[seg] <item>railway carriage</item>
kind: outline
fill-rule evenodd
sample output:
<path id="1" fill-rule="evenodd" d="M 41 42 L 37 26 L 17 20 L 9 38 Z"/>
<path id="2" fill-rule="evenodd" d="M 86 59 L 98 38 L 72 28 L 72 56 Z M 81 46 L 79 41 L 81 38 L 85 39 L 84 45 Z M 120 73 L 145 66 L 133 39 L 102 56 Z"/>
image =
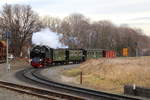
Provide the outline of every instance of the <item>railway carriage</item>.
<path id="1" fill-rule="evenodd" d="M 66 50 L 64 49 L 56 49 L 54 50 L 53 48 L 53 53 L 50 55 L 54 55 L 53 56 L 52 60 L 53 58 L 53 64 L 61 64 L 66 62 Z"/>
<path id="2" fill-rule="evenodd" d="M 103 57 L 103 51 L 105 50 L 101 49 L 88 49 L 86 50 L 87 52 L 87 59 L 95 58 L 99 58 Z"/>
<path id="3" fill-rule="evenodd" d="M 69 52 L 69 61 L 76 63 L 80 63 L 80 62 L 84 61 L 84 55 L 85 57 L 84 52 L 84 50 L 82 49 L 70 49 Z"/>

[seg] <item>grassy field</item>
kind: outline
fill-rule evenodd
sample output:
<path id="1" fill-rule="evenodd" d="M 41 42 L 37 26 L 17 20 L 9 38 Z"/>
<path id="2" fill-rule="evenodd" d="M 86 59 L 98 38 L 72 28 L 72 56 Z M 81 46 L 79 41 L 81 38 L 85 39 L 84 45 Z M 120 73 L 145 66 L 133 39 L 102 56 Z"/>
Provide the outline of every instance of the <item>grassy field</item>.
<path id="1" fill-rule="evenodd" d="M 83 84 L 84 86 L 92 88 L 101 90 L 106 91 L 117 93 L 122 93 L 123 91 L 123 86 L 126 84 L 134 84 L 139 86 L 150 87 L 150 57 L 121 57 L 123 58 L 118 58 L 108 59 L 104 58 L 96 59 L 92 59 L 87 61 L 80 65 L 80 67 L 67 70 L 63 72 L 63 75 L 70 77 L 75 77 L 76 81 L 79 81 L 80 75 L 79 77 L 81 70 L 83 73 Z"/>

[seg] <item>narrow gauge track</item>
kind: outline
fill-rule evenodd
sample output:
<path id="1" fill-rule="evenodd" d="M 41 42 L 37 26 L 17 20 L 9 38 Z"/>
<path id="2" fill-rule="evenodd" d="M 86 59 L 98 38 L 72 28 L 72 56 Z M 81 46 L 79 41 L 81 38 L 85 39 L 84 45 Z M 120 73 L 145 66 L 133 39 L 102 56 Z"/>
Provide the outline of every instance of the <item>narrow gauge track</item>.
<path id="1" fill-rule="evenodd" d="M 135 97 L 120 95 L 109 93 L 98 91 L 90 89 L 82 88 L 74 86 L 68 85 L 65 84 L 52 81 L 41 75 L 40 73 L 42 69 L 31 69 L 33 68 L 24 70 L 24 75 L 26 78 L 30 78 L 29 79 L 37 82 L 48 86 L 49 88 L 60 91 L 76 95 L 84 97 L 87 99 L 88 97 L 88 99 L 97 100 L 143 100 L 145 99 Z"/>
<path id="2" fill-rule="evenodd" d="M 49 90 L 42 89 L 28 86 L 21 85 L 8 82 L 2 81 L 0 81 L 0 87 L 3 88 L 9 89 L 9 90 L 21 93 L 30 95 L 35 96 L 37 96 L 38 99 L 39 97 L 48 100 L 46 99 L 51 100 L 86 100 L 80 97 L 74 96 L 73 96 L 63 93 L 54 92 Z"/>

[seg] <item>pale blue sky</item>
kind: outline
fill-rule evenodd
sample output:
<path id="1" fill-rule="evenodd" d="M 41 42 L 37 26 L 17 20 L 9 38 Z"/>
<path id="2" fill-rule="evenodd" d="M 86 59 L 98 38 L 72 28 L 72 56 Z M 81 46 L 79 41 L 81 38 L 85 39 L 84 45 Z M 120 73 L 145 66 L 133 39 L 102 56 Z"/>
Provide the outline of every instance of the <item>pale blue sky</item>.
<path id="1" fill-rule="evenodd" d="M 123 24 L 127 24 L 132 27 L 141 28 L 144 32 L 146 34 L 150 35 L 150 27 L 149 29 L 150 23 L 150 0 L 0 0 L 0 10 L 2 6 L 2 5 L 6 3 L 6 2 L 10 4 L 28 4 L 32 6 L 33 10 L 34 10 L 39 13 L 40 16 L 48 15 L 52 16 L 56 16 L 60 18 L 62 18 L 69 15 L 69 14 L 76 13 L 80 13 L 84 15 L 94 21 L 101 20 L 109 20 L 118 25 Z"/>

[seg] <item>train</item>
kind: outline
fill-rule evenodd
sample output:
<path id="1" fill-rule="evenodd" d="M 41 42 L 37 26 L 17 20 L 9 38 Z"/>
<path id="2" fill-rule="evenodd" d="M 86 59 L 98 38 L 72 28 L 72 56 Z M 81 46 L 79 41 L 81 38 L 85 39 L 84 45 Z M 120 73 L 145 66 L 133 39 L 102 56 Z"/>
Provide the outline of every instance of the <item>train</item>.
<path id="1" fill-rule="evenodd" d="M 97 58 L 104 57 L 105 55 L 105 53 L 103 49 L 74 49 L 64 48 L 54 49 L 44 45 L 37 45 L 33 47 L 30 52 L 31 65 L 36 68 L 41 68 L 47 66 L 59 64 L 75 64 L 83 62 L 88 59 L 93 58 Z"/>
<path id="2" fill-rule="evenodd" d="M 2 63 L 6 62 L 6 42 L 2 40 L 0 42 L 0 63 Z"/>

